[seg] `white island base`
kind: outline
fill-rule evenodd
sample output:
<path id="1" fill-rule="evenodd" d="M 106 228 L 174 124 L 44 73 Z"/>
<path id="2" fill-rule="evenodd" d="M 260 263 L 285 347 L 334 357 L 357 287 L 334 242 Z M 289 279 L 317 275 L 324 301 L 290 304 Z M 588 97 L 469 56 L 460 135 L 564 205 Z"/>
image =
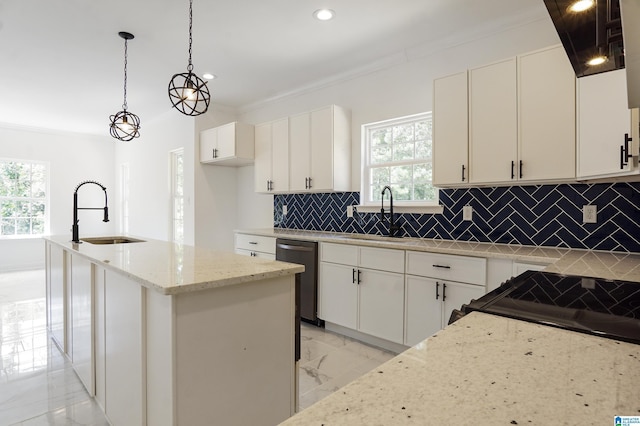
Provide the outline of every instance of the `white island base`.
<path id="1" fill-rule="evenodd" d="M 49 240 L 47 246 L 48 319 L 54 340 L 70 359 L 83 383 L 98 402 L 112 425 L 274 425 L 290 417 L 295 411 L 297 392 L 295 360 L 295 274 L 301 267 L 278 262 L 262 261 L 232 254 L 217 254 L 217 262 L 246 271 L 255 266 L 263 272 L 249 274 L 232 284 L 227 274 L 223 280 L 168 287 L 163 290 L 153 286 L 141 285 L 142 279 L 102 261 L 88 244 L 70 249 L 63 244 L 54 244 Z M 237 266 L 249 259 L 250 265 Z M 65 297 L 50 297 L 62 293 Z M 52 325 L 65 324 L 55 329 Z M 61 301 L 63 306 L 53 306 Z"/>

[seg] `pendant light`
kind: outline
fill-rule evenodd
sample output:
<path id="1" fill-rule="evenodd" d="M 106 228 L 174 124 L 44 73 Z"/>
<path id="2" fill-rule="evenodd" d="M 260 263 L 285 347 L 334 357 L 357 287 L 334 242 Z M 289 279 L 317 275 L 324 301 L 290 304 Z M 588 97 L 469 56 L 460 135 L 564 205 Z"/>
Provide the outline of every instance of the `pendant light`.
<path id="1" fill-rule="evenodd" d="M 192 54 L 192 8 L 193 0 L 190 0 L 189 13 L 189 61 L 186 73 L 180 73 L 173 75 L 168 88 L 169 97 L 174 107 L 182 113 L 188 116 L 197 116 L 206 112 L 210 102 L 210 94 L 205 82 L 193 73 Z"/>
<path id="2" fill-rule="evenodd" d="M 124 71 L 124 101 L 122 106 L 123 110 L 118 112 L 114 115 L 110 116 L 110 130 L 111 136 L 122 141 L 129 141 L 140 136 L 139 130 L 140 128 L 140 120 L 138 116 L 128 111 L 127 110 L 127 52 L 128 40 L 134 39 L 134 36 L 127 32 L 118 32 L 119 36 L 125 40 Z"/>

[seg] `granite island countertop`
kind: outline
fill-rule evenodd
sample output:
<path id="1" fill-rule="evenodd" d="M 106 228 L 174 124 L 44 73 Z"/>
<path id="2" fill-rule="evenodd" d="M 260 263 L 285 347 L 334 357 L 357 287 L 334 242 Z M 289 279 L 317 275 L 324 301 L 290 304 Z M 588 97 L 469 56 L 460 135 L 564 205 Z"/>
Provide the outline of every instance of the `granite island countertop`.
<path id="1" fill-rule="evenodd" d="M 171 295 L 233 285 L 304 272 L 304 266 L 300 265 L 245 256 L 228 252 L 145 238 L 140 238 L 142 242 L 119 244 L 93 244 L 85 242 L 81 244 L 71 243 L 69 236 L 48 236 L 43 239 L 73 253 L 84 257 L 106 268 L 120 273 L 146 287 L 167 295 Z"/>
<path id="2" fill-rule="evenodd" d="M 610 425 L 616 415 L 640 416 L 640 345 L 632 344 L 497 316 L 474 312 L 457 321 L 438 333 L 380 366 L 282 423 L 287 426 L 298 425 L 465 425 Z"/>
<path id="3" fill-rule="evenodd" d="M 334 232 L 300 230 L 276 228 L 235 230 L 236 233 L 274 237 L 375 247 L 429 252 L 455 255 L 505 259 L 523 262 L 546 264 L 546 271 L 570 275 L 580 275 L 607 279 L 640 282 L 640 253 L 593 251 L 589 250 L 490 243 L 414 238 L 410 237 L 396 238 L 365 234 L 354 234 Z"/>

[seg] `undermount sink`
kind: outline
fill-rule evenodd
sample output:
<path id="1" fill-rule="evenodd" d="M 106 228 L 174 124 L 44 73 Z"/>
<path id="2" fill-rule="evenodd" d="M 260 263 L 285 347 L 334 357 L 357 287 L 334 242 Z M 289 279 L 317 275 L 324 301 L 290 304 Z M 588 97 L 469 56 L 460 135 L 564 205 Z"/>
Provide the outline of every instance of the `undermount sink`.
<path id="1" fill-rule="evenodd" d="M 109 236 L 107 237 L 101 237 L 81 238 L 81 242 L 82 241 L 92 244 L 104 245 L 109 244 L 121 244 L 141 242 L 145 242 L 144 240 L 136 239 L 128 237 L 118 236 Z"/>
<path id="2" fill-rule="evenodd" d="M 402 239 L 401 235 L 392 237 L 386 235 L 366 234 L 350 233 L 352 234 L 347 234 L 336 236 L 336 238 L 350 239 L 367 240 L 379 240 L 383 241 L 390 240 Z"/>

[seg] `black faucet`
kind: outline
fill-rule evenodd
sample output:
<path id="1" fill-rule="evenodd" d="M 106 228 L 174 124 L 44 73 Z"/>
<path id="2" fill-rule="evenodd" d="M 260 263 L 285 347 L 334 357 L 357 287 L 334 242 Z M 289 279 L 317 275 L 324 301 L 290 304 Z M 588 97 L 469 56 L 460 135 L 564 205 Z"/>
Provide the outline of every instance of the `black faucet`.
<path id="1" fill-rule="evenodd" d="M 389 193 L 390 203 L 389 216 L 390 214 L 389 227 L 389 237 L 396 237 L 396 232 L 400 230 L 400 226 L 394 223 L 393 200 L 393 195 L 390 186 L 385 186 L 382 191 L 381 202 L 381 207 L 380 220 L 383 224 L 385 221 L 384 196 L 387 189 Z"/>
<path id="2" fill-rule="evenodd" d="M 73 199 L 73 214 L 72 237 L 72 242 L 80 244 L 81 242 L 79 239 L 79 229 L 78 210 L 104 210 L 104 215 L 103 222 L 109 222 L 108 211 L 107 194 L 106 187 L 99 183 L 95 181 L 85 181 L 77 185 L 74 192 Z M 105 196 L 105 204 L 104 208 L 82 208 L 78 207 L 78 192 L 79 188 L 86 184 L 93 184 L 97 185 L 103 189 Z"/>

